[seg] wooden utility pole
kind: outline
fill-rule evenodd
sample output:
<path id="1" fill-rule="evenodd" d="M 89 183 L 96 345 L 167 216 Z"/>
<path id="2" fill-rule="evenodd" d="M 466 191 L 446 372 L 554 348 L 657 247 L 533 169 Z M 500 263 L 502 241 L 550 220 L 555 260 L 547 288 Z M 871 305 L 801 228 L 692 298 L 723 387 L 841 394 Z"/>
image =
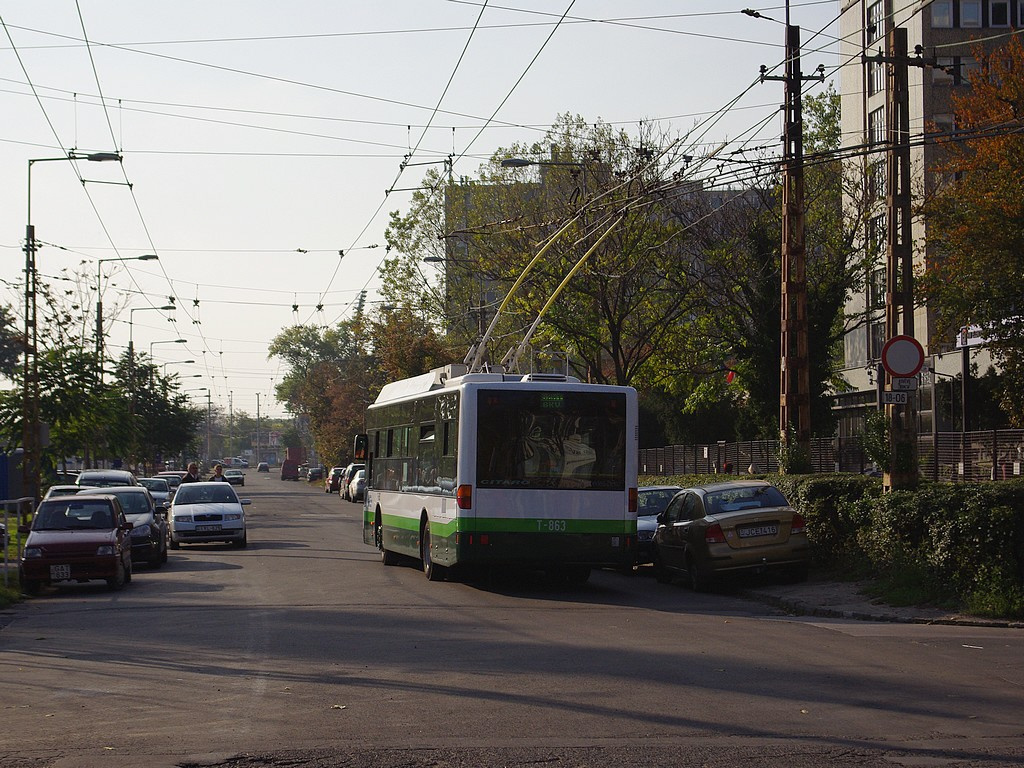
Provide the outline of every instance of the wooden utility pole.
<path id="1" fill-rule="evenodd" d="M 911 206 L 911 156 L 909 142 L 909 92 L 908 73 L 909 65 L 907 32 L 905 28 L 895 27 L 888 32 L 886 127 L 888 140 L 887 169 L 886 340 L 902 335 L 914 338 L 913 266 Z M 915 390 L 903 405 L 887 404 L 886 411 L 890 436 L 890 467 L 882 480 L 886 489 L 908 489 L 916 487 L 918 481 L 917 398 Z M 893 378 L 890 374 L 887 378 L 887 389 L 893 389 Z"/>
<path id="2" fill-rule="evenodd" d="M 786 73 L 783 77 L 765 76 L 763 66 L 761 80 L 782 80 L 785 86 L 784 120 L 783 205 L 781 276 L 780 415 L 779 421 L 780 441 L 788 448 L 799 448 L 799 455 L 809 460 L 811 439 L 810 393 L 804 205 L 803 138 L 801 89 L 804 79 L 824 80 L 822 72 L 806 77 L 802 74 L 800 59 L 800 27 L 786 24 Z M 796 446 L 790 445 L 791 438 L 795 438 Z"/>

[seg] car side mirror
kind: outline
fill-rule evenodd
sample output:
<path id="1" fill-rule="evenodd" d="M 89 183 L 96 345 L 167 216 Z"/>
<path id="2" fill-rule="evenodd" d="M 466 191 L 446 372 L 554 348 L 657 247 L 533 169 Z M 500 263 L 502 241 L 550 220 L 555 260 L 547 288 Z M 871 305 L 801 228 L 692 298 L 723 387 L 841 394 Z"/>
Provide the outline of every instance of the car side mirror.
<path id="1" fill-rule="evenodd" d="M 134 524 L 131 522 L 124 522 L 120 527 L 121 530 L 126 531 L 130 531 L 134 528 Z"/>
<path id="2" fill-rule="evenodd" d="M 665 513 L 663 512 L 659 512 L 656 518 L 658 524 L 660 525 L 664 525 L 665 523 Z"/>
<path id="3" fill-rule="evenodd" d="M 240 503 L 241 505 L 246 506 L 251 505 L 251 500 L 249 499 L 240 499 Z"/>

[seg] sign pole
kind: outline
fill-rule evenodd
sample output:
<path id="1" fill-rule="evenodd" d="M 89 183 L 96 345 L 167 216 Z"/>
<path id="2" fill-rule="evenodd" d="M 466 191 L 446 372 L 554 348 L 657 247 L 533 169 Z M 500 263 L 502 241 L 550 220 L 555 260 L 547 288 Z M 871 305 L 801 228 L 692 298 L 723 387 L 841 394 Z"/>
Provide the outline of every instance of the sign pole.
<path id="1" fill-rule="evenodd" d="M 918 465 L 916 406 L 917 377 L 924 363 L 924 349 L 912 335 L 897 335 L 888 340 L 882 349 L 882 362 L 890 388 L 882 394 L 890 424 L 890 450 L 889 465 L 883 476 L 883 486 L 886 491 L 915 489 L 918 482 Z"/>

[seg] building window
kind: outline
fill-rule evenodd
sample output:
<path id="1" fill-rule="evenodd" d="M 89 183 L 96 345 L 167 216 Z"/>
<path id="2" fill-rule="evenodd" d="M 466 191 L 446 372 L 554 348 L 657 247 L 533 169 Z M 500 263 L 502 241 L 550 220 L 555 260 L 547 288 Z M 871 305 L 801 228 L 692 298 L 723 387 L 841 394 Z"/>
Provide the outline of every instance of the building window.
<path id="1" fill-rule="evenodd" d="M 885 322 L 871 323 L 869 330 L 869 359 L 880 359 L 882 350 L 885 343 Z"/>
<path id="2" fill-rule="evenodd" d="M 959 83 L 965 85 L 970 85 L 975 79 L 981 75 L 981 66 L 979 61 L 973 57 L 961 57 L 959 69 Z"/>
<path id="3" fill-rule="evenodd" d="M 935 66 L 932 70 L 932 83 L 938 85 L 949 85 L 954 83 L 954 61 L 953 57 L 937 57 Z"/>
<path id="4" fill-rule="evenodd" d="M 887 173 L 886 160 L 883 158 L 870 161 L 867 169 L 868 175 L 868 193 L 871 199 L 876 200 L 882 200 L 886 198 L 887 186 Z"/>
<path id="5" fill-rule="evenodd" d="M 880 62 L 874 61 L 868 61 L 868 96 L 884 93 L 886 72 L 885 65 Z"/>
<path id="6" fill-rule="evenodd" d="M 933 0 L 930 6 L 931 20 L 931 26 L 934 28 L 953 28 L 953 15 L 952 0 Z"/>
<path id="7" fill-rule="evenodd" d="M 885 214 L 880 214 L 869 219 L 867 223 L 866 242 L 867 251 L 869 256 L 877 256 L 886 253 L 887 235 L 887 226 Z"/>
<path id="8" fill-rule="evenodd" d="M 980 28 L 982 25 L 982 5 L 981 0 L 961 0 L 960 7 L 960 27 L 965 28 Z"/>
<path id="9" fill-rule="evenodd" d="M 885 112 L 884 106 L 872 111 L 868 114 L 868 143 L 873 145 L 885 143 L 886 137 Z"/>
<path id="10" fill-rule="evenodd" d="M 884 9 L 884 2 L 880 0 L 871 4 L 867 9 L 867 41 L 869 45 L 884 38 L 886 33 L 886 29 Z"/>
<path id="11" fill-rule="evenodd" d="M 989 26 L 994 27 L 1006 27 L 1010 26 L 1010 4 L 1009 0 L 990 0 L 989 7 Z"/>
<path id="12" fill-rule="evenodd" d="M 868 308 L 874 310 L 883 309 L 885 305 L 886 271 L 884 267 L 879 267 L 872 270 L 869 278 L 868 293 Z"/>

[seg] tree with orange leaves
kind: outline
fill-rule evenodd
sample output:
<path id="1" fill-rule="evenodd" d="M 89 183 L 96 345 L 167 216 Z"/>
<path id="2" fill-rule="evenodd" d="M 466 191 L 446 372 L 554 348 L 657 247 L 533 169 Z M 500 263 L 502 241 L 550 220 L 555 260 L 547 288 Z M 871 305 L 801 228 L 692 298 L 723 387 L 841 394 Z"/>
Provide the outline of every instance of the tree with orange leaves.
<path id="1" fill-rule="evenodd" d="M 1024 427 L 1024 279 L 1024 45 L 1014 36 L 1006 46 L 990 51 L 974 51 L 981 66 L 971 80 L 971 89 L 953 97 L 956 129 L 950 136 L 941 138 L 944 150 L 942 159 L 932 168 L 938 188 L 920 208 L 927 224 L 931 256 L 917 282 L 919 295 L 937 315 L 937 332 L 950 339 L 959 327 L 971 324 L 980 326 L 989 340 L 988 348 L 1003 371 L 1000 404 L 1014 426 Z"/>

